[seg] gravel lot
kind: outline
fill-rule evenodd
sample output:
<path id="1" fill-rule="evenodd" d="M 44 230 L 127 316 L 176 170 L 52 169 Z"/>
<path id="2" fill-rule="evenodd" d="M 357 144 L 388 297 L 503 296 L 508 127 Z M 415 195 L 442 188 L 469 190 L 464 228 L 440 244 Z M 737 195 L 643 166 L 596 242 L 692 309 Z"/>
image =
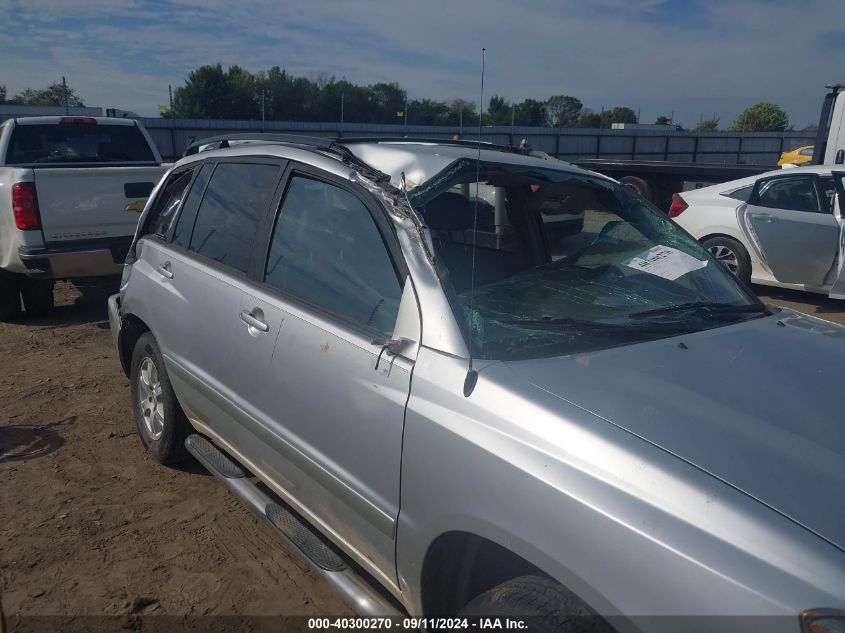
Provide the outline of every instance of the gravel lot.
<path id="1" fill-rule="evenodd" d="M 352 615 L 330 588 L 289 553 L 268 527 L 258 521 L 197 464 L 171 470 L 148 459 L 136 435 L 129 408 L 129 385 L 120 368 L 110 335 L 105 304 L 109 289 L 94 289 L 84 294 L 68 283 L 57 286 L 57 309 L 52 317 L 29 323 L 0 323 L 0 565 L 0 589 L 7 630 L 12 631 L 37 628 L 17 616 L 60 615 L 330 615 Z"/>
<path id="2" fill-rule="evenodd" d="M 351 615 L 330 588 L 288 553 L 269 529 L 257 521 L 195 463 L 177 470 L 159 466 L 146 456 L 135 433 L 129 410 L 129 384 L 121 372 L 110 337 L 105 304 L 109 289 L 95 288 L 83 293 L 69 283 L 57 286 L 58 308 L 53 316 L 33 323 L 0 324 L 0 540 L 0 587 L 7 631 L 26 630 L 25 616 L 48 615 L 270 615 Z M 845 324 L 845 304 L 808 294 L 759 287 L 762 299 Z"/>

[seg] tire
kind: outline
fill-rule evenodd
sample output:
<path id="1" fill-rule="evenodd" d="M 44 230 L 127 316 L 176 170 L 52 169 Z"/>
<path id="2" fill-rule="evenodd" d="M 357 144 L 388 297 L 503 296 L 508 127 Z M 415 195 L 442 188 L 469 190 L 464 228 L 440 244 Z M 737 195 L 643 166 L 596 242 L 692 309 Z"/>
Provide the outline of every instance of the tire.
<path id="1" fill-rule="evenodd" d="M 747 284 L 750 284 L 751 278 L 751 263 L 749 253 L 742 244 L 733 238 L 722 236 L 718 236 L 702 240 L 702 245 L 735 276 Z"/>
<path id="2" fill-rule="evenodd" d="M 34 318 L 45 316 L 52 312 L 54 305 L 54 281 L 50 279 L 39 279 L 27 277 L 22 277 L 20 285 L 20 292 L 27 317 Z"/>
<path id="3" fill-rule="evenodd" d="M 548 578 L 537 576 L 522 576 L 503 583 L 476 597 L 461 609 L 459 616 L 474 617 L 492 617 L 529 618 L 526 629 L 531 632 L 546 633 L 612 633 L 613 629 L 598 615 L 577 597 L 558 583 Z"/>
<path id="4" fill-rule="evenodd" d="M 21 300 L 19 292 L 18 279 L 18 275 L 9 272 L 5 270 L 0 270 L 0 321 L 10 321 L 19 318 L 21 314 Z"/>
<path id="5" fill-rule="evenodd" d="M 624 186 L 634 191 L 649 202 L 654 202 L 653 195 L 653 191 L 651 185 L 645 180 L 641 178 L 633 176 L 627 176 L 620 178 L 619 183 Z"/>
<path id="6" fill-rule="evenodd" d="M 140 336 L 133 350 L 130 368 L 131 398 L 134 421 L 142 443 L 151 456 L 160 463 L 167 465 L 177 464 L 188 457 L 184 442 L 190 427 L 171 386 L 157 342 L 149 331 Z"/>

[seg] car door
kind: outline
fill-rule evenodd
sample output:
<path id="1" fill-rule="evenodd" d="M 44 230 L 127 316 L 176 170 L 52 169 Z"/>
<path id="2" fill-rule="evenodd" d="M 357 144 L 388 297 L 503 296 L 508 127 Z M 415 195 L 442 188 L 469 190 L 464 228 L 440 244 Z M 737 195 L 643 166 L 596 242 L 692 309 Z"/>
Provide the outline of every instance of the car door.
<path id="1" fill-rule="evenodd" d="M 838 171 L 832 173 L 836 196 L 834 210 L 834 214 L 840 225 L 839 251 L 836 265 L 835 280 L 829 294 L 830 298 L 841 299 L 845 299 L 845 217 L 843 217 L 843 206 L 845 199 L 845 171 Z"/>
<path id="2" fill-rule="evenodd" d="M 249 358 L 238 344 L 237 336 L 246 326 L 240 310 L 257 230 L 276 192 L 283 169 L 283 162 L 258 159 L 229 159 L 203 165 L 180 212 L 169 241 L 144 245 L 141 250 L 148 265 L 141 270 L 147 276 L 146 309 L 153 332 L 159 342 L 170 378 L 182 406 L 197 425 L 224 439 L 231 439 L 243 423 L 243 415 L 239 406 L 238 387 L 252 369 Z"/>
<path id="3" fill-rule="evenodd" d="M 252 405 L 250 457 L 272 487 L 382 580 L 395 583 L 395 522 L 398 514 L 401 447 L 405 411 L 415 354 L 393 355 L 383 344 L 393 333 L 408 271 L 383 208 L 361 187 L 342 179 L 302 166 L 291 173 L 279 210 L 268 225 L 265 267 L 241 310 L 261 314 L 270 323 L 281 323 L 276 336 L 265 341 L 255 332 L 242 331 L 237 343 L 252 351 L 253 361 L 262 367 L 252 384 L 243 386 Z M 414 302 L 413 318 L 420 318 Z"/>
<path id="4" fill-rule="evenodd" d="M 834 216 L 831 201 L 825 197 L 823 201 L 818 176 L 814 174 L 801 174 L 761 179 L 757 182 L 744 212 L 745 227 L 760 250 L 760 254 L 778 281 L 817 287 L 822 287 L 829 278 L 829 274 L 836 258 L 839 242 L 839 224 Z"/>

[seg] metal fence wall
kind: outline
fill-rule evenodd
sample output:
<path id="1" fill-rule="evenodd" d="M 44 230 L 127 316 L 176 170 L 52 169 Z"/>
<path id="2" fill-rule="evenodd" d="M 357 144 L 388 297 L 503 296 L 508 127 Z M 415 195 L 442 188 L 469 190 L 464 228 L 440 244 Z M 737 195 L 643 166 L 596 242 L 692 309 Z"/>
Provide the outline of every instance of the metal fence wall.
<path id="1" fill-rule="evenodd" d="M 567 160 L 582 158 L 628 159 L 710 163 L 775 165 L 783 152 L 814 143 L 815 135 L 808 132 L 758 132 L 754 133 L 724 132 L 701 133 L 654 130 L 605 130 L 570 128 L 501 127 L 483 127 L 482 140 L 516 147 L 524 137 L 533 148 Z M 453 126 L 432 126 L 287 122 L 268 121 L 264 125 L 259 121 L 169 119 L 158 118 L 140 119 L 146 127 L 166 160 L 172 160 L 182 155 L 187 145 L 193 140 L 220 134 L 261 131 L 330 137 L 360 137 L 373 136 L 400 137 L 404 135 L 437 139 L 449 139 L 459 130 Z M 477 129 L 463 128 L 463 139 L 477 139 Z"/>

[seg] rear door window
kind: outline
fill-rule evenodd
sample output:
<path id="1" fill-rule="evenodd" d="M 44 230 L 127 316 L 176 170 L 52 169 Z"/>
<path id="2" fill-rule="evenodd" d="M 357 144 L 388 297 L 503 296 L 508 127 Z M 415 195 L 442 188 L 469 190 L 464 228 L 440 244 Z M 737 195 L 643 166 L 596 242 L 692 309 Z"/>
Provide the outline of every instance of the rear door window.
<path id="1" fill-rule="evenodd" d="M 818 180 L 819 188 L 819 192 L 821 197 L 822 211 L 826 213 L 833 213 L 836 190 L 835 181 L 833 177 L 829 176 L 820 176 Z"/>
<path id="2" fill-rule="evenodd" d="M 783 177 L 759 181 L 752 203 L 758 206 L 777 209 L 818 213 L 822 211 L 818 197 L 813 176 L 804 175 L 800 176 Z"/>
<path id="3" fill-rule="evenodd" d="M 386 334 L 393 333 L 402 290 L 389 253 L 376 224 L 364 203 L 349 191 L 325 182 L 295 176 L 288 187 L 271 239 L 264 281 L 269 285 L 350 321 Z"/>
<path id="4" fill-rule="evenodd" d="M 7 152 L 6 164 L 108 163 L 115 162 L 155 162 L 154 154 L 141 130 L 133 125 L 105 125 L 98 123 L 60 123 L 58 124 L 18 125 L 13 129 Z"/>
<path id="5" fill-rule="evenodd" d="M 206 189 L 198 211 L 189 245 L 190 250 L 244 273 L 248 270 L 252 245 L 259 224 L 273 195 L 280 170 L 279 165 L 239 163 L 220 163 L 216 168 Z"/>

